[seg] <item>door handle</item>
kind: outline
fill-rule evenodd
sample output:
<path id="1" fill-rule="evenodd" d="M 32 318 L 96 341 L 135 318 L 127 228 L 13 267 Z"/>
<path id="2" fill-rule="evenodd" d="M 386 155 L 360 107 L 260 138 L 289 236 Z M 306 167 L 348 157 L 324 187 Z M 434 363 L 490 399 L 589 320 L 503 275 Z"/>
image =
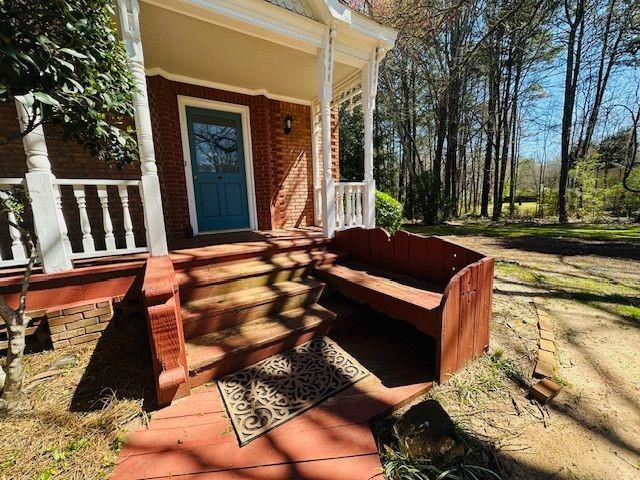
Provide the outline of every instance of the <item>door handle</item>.
<path id="1" fill-rule="evenodd" d="M 197 175 L 193 177 L 193 180 L 198 180 L 198 176 Z"/>
<path id="2" fill-rule="evenodd" d="M 218 180 L 222 180 L 224 178 L 222 176 L 218 176 L 217 178 Z"/>

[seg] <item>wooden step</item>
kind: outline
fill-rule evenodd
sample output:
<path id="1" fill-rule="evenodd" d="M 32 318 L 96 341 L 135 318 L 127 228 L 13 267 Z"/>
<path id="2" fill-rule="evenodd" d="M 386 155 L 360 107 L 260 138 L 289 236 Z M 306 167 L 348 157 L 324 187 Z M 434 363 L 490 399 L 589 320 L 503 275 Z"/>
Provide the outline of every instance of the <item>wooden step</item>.
<path id="1" fill-rule="evenodd" d="M 242 323 L 248 322 L 316 303 L 322 292 L 325 284 L 309 277 L 296 280 L 280 282 L 272 285 L 265 285 L 244 290 L 240 290 L 195 301 L 183 303 L 181 307 L 185 338 L 188 339 L 236 326 Z"/>
<path id="2" fill-rule="evenodd" d="M 189 339 L 186 343 L 187 358 L 190 374 L 191 388 L 198 386 L 259 361 L 277 353 L 285 351 L 309 340 L 315 336 L 327 334 L 336 315 L 318 304 L 312 304 L 304 307 L 269 316 L 213 333 Z"/>
<path id="3" fill-rule="evenodd" d="M 204 246 L 196 248 L 174 249 L 171 256 L 177 272 L 200 265 L 206 265 L 240 260 L 257 259 L 267 259 L 279 254 L 289 252 L 306 252 L 326 248 L 332 245 L 332 239 L 319 237 L 311 238 L 288 238 L 232 243 Z"/>
<path id="4" fill-rule="evenodd" d="M 279 254 L 267 259 L 243 260 L 203 266 L 179 272 L 177 278 L 180 285 L 180 296 L 183 303 L 204 299 L 209 297 L 231 293 L 238 290 L 244 290 L 256 287 L 304 278 L 309 274 L 314 266 L 329 265 L 343 257 L 339 254 L 322 251 L 298 252 Z"/>

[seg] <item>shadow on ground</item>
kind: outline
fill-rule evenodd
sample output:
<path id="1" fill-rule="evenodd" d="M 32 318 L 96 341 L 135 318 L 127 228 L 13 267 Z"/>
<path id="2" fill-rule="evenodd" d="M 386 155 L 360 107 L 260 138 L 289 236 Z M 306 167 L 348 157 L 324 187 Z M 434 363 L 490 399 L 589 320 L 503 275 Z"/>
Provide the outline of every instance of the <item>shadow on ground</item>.
<path id="1" fill-rule="evenodd" d="M 156 408 L 155 390 L 147 330 L 141 314 L 125 316 L 117 313 L 100 338 L 72 399 L 71 411 L 89 412 L 102 408 L 101 399 L 112 395 L 119 399 L 143 399 L 143 409 L 149 411 Z"/>

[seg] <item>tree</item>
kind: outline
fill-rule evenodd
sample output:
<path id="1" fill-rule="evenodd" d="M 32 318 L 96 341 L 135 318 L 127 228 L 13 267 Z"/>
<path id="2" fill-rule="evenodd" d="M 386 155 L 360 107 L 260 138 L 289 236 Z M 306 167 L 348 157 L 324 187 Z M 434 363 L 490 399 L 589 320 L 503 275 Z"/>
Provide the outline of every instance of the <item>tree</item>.
<path id="1" fill-rule="evenodd" d="M 56 125 L 61 129 L 64 140 L 73 140 L 84 146 L 90 154 L 102 161 L 121 167 L 137 159 L 137 150 L 130 119 L 133 114 L 132 96 L 135 91 L 135 84 L 129 68 L 129 61 L 123 42 L 118 38 L 113 20 L 114 14 L 110 0 L 60 0 L 54 1 L 0 0 L 0 103 L 17 102 L 31 114 L 25 129 L 3 139 L 3 144 L 15 141 L 37 128 L 41 123 Z M 23 275 L 22 289 L 18 306 L 14 310 L 0 297 L 0 315 L 7 325 L 9 344 L 0 408 L 10 413 L 25 408 L 25 398 L 21 391 L 23 373 L 22 362 L 25 329 L 28 320 L 25 316 L 26 295 L 36 254 L 29 227 L 25 225 L 21 212 L 26 202 L 21 202 L 21 192 L 3 192 L 0 202 L 0 209 L 11 214 L 9 218 L 12 227 L 20 230 L 29 247 L 30 259 Z"/>
<path id="2" fill-rule="evenodd" d="M 117 36 L 113 20 L 114 12 L 110 0 L 60 0 L 56 1 L 0 0 L 0 103 L 12 102 L 17 97 L 27 109 L 34 108 L 46 124 L 60 125 L 64 140 L 73 139 L 82 145 L 94 156 L 105 162 L 121 167 L 137 159 L 137 149 L 129 119 L 133 113 L 132 95 L 135 90 L 135 83 L 128 67 L 128 57 L 122 41 Z M 12 141 L 36 128 L 36 115 L 31 115 L 29 124 L 25 130 L 9 137 L 4 142 Z"/>

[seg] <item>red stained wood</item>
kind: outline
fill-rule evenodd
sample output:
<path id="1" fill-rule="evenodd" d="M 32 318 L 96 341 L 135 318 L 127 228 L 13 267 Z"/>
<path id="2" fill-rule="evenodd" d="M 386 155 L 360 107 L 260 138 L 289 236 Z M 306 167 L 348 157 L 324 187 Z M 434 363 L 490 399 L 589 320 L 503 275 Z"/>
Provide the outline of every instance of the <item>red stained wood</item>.
<path id="1" fill-rule="evenodd" d="M 381 228 L 377 228 L 369 231 L 369 241 L 371 257 L 371 263 L 380 269 L 392 271 L 393 267 L 393 251 L 390 245 L 390 238 L 387 232 Z"/>
<path id="2" fill-rule="evenodd" d="M 141 478 L 284 479 L 383 479 L 379 457 L 369 424 L 371 418 L 389 411 L 426 392 L 432 385 L 428 380 L 432 368 L 426 364 L 417 365 L 407 353 L 421 350 L 423 344 L 412 344 L 409 349 L 403 335 L 388 334 L 386 321 L 379 321 L 344 332 L 333 339 L 365 365 L 373 360 L 388 357 L 382 368 L 369 376 L 243 447 L 239 447 L 224 412 L 220 411 L 221 400 L 216 386 L 204 387 L 153 415 L 148 429 L 142 429 L 129 435 L 112 478 L 133 480 Z M 416 378 L 413 370 L 426 373 Z M 412 370 L 411 374 L 402 374 L 406 369 Z"/>
<path id="3" fill-rule="evenodd" d="M 436 339 L 437 372 L 440 380 L 446 380 L 449 376 L 486 350 L 488 346 L 493 282 L 493 259 L 462 246 L 437 237 L 422 237 L 402 231 L 390 238 L 382 229 L 367 229 L 358 228 L 340 232 L 339 246 L 365 266 L 337 265 L 318 268 L 318 275 L 350 298 L 369 305 L 373 308 L 390 316 L 407 322 Z M 409 279 L 405 280 L 367 271 L 367 264 L 404 276 L 427 282 L 427 285 L 417 285 Z"/>
<path id="4" fill-rule="evenodd" d="M 402 275 L 409 275 L 410 251 L 409 246 L 411 234 L 405 231 L 398 231 L 391 239 L 391 243 L 393 247 L 394 262 L 393 267 L 393 271 Z"/>
<path id="5" fill-rule="evenodd" d="M 168 255 L 161 257 L 150 257 L 147 262 L 142 292 L 145 309 L 155 375 L 158 405 L 166 405 L 174 399 L 188 394 L 190 389 L 188 379 L 188 374 L 178 288 L 172 261 Z"/>

